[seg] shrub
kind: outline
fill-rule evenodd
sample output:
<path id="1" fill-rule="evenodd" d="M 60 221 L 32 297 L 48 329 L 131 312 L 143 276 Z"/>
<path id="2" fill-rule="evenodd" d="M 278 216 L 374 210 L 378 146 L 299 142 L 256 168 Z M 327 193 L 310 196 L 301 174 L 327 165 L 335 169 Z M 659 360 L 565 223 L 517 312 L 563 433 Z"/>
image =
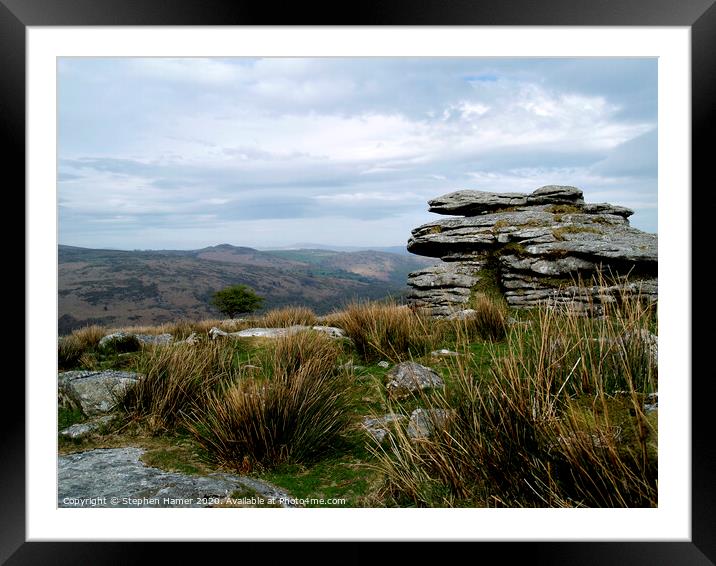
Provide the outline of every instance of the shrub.
<path id="1" fill-rule="evenodd" d="M 221 290 L 214 293 L 211 300 L 212 304 L 222 313 L 232 318 L 239 314 L 252 312 L 260 308 L 264 300 L 246 285 L 234 285 Z"/>
<path id="2" fill-rule="evenodd" d="M 330 319 L 343 329 L 352 340 L 358 353 L 367 361 L 385 358 L 396 361 L 407 358 L 420 356 L 431 350 L 440 341 L 439 326 L 432 324 L 428 317 L 417 311 L 394 304 L 366 303 L 352 303 L 343 311 L 331 315 Z"/>
<path id="3" fill-rule="evenodd" d="M 203 446 L 220 462 L 246 472 L 255 468 L 265 468 L 284 463 L 303 463 L 312 461 L 332 449 L 349 424 L 354 400 L 348 375 L 337 366 L 339 351 L 337 345 L 328 338 L 316 333 L 304 332 L 276 340 L 272 353 L 265 362 L 263 376 L 241 379 L 219 392 L 210 393 L 204 404 L 196 403 L 188 427 Z"/>

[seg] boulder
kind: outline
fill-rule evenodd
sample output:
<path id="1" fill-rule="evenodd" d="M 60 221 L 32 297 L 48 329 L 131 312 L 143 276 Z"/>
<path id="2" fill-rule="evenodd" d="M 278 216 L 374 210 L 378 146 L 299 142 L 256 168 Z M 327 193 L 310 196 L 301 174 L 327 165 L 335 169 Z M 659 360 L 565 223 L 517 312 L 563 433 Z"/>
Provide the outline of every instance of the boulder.
<path id="1" fill-rule="evenodd" d="M 402 399 L 407 397 L 422 390 L 444 387 L 444 383 L 442 379 L 433 369 L 411 361 L 406 361 L 398 364 L 391 369 L 385 376 L 388 381 L 386 386 L 389 396 L 396 399 Z"/>
<path id="2" fill-rule="evenodd" d="M 59 406 L 72 409 L 79 409 L 86 416 L 102 415 L 112 411 L 127 388 L 136 383 L 143 377 L 138 373 L 110 370 L 103 371 L 71 371 L 58 373 L 58 400 Z"/>
<path id="3" fill-rule="evenodd" d="M 412 412 L 410 418 L 407 429 L 407 433 L 410 438 L 415 440 L 428 438 L 433 435 L 435 431 L 446 427 L 449 419 L 452 415 L 452 411 L 445 409 L 428 409 L 418 408 Z"/>
<path id="4" fill-rule="evenodd" d="M 385 440 L 393 427 L 406 420 L 406 416 L 394 413 L 390 413 L 379 417 L 365 417 L 362 422 L 362 426 L 371 437 L 379 444 Z"/>
<path id="5" fill-rule="evenodd" d="M 315 331 L 324 333 L 328 335 L 329 337 L 339 339 L 346 338 L 346 334 L 344 330 L 340 328 L 336 327 L 326 326 L 319 326 L 312 326 L 311 329 Z"/>
<path id="6" fill-rule="evenodd" d="M 110 346 L 112 342 L 118 342 L 133 337 L 141 344 L 158 345 L 165 345 L 171 343 L 173 339 L 172 335 L 168 333 L 153 335 L 122 332 L 116 332 L 102 337 L 99 342 L 99 347 L 105 347 Z"/>
<path id="7" fill-rule="evenodd" d="M 190 345 L 194 345 L 200 342 L 200 340 L 196 332 L 192 332 L 183 342 Z"/>

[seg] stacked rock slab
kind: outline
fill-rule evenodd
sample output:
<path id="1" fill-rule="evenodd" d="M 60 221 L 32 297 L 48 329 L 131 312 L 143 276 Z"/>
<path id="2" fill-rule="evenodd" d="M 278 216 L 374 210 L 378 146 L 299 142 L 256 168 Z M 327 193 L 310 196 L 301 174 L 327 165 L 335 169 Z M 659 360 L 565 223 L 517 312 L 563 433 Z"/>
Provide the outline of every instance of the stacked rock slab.
<path id="1" fill-rule="evenodd" d="M 412 306 L 429 309 L 434 316 L 449 316 L 470 306 L 471 299 L 479 292 L 490 293 L 501 292 L 510 307 L 533 307 L 548 301 L 575 303 L 587 307 L 620 300 L 625 295 L 638 295 L 649 302 L 657 299 L 657 236 L 631 227 L 627 218 L 634 212 L 627 208 L 606 203 L 585 203 L 582 191 L 576 187 L 549 185 L 530 193 L 496 193 L 471 190 L 456 191 L 429 201 L 429 211 L 455 217 L 428 223 L 413 230 L 407 246 L 410 253 L 443 259 L 441 264 L 411 273 L 407 281 L 411 289 L 408 299 Z M 606 286 L 589 286 L 598 272 L 605 276 Z M 587 284 L 577 285 L 579 279 Z"/>

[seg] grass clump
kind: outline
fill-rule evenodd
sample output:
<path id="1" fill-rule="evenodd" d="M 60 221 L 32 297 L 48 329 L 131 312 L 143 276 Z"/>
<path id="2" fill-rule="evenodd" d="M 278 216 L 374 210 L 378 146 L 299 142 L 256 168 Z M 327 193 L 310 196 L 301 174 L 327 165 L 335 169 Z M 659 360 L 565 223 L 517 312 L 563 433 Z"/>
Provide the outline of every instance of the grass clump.
<path id="1" fill-rule="evenodd" d="M 60 406 L 58 409 L 58 431 L 69 427 L 73 425 L 84 421 L 86 418 L 82 411 L 77 408 L 64 407 Z"/>
<path id="2" fill-rule="evenodd" d="M 267 345 L 260 356 L 265 376 L 270 377 L 276 375 L 297 373 L 302 367 L 309 367 L 317 373 L 331 373 L 337 364 L 342 352 L 341 344 L 322 333 L 314 331 L 303 331 L 276 339 Z"/>
<path id="3" fill-rule="evenodd" d="M 612 308 L 602 317 L 590 319 L 574 311 L 542 307 L 531 325 L 517 326 L 509 334 L 509 347 L 492 350 L 492 365 L 487 371 L 457 357 L 450 368 L 449 390 L 423 399 L 423 407 L 449 412 L 451 418 L 430 437 L 416 440 L 399 431 L 388 446 L 373 446 L 378 468 L 385 476 L 384 494 L 395 504 L 427 506 L 592 507 L 652 507 L 657 505 L 657 417 L 644 411 L 644 397 L 657 388 L 656 362 L 649 341 L 644 339 L 652 317 L 650 309 L 635 301 Z"/>
<path id="4" fill-rule="evenodd" d="M 329 338 L 317 333 L 303 332 L 277 339 L 261 376 L 242 378 L 216 392 L 210 393 L 203 404 L 195 403 L 188 427 L 200 444 L 221 463 L 244 472 L 269 468 L 282 464 L 312 462 L 336 447 L 350 422 L 354 400 L 351 382 L 347 373 L 338 367 L 339 347 Z"/>
<path id="5" fill-rule="evenodd" d="M 503 301 L 496 301 L 484 295 L 480 294 L 474 298 L 471 306 L 475 312 L 470 316 L 465 318 L 461 321 L 465 328 L 467 337 L 476 337 L 493 342 L 503 340 L 507 334 L 507 310 Z"/>
<path id="6" fill-rule="evenodd" d="M 201 402 L 221 383 L 232 379 L 237 371 L 235 344 L 224 341 L 204 342 L 197 345 L 180 344 L 166 345 L 145 349 L 144 355 L 139 359 L 137 371 L 145 376 L 128 389 L 119 404 L 131 418 L 143 419 L 151 430 L 156 432 L 174 429 L 181 424 L 189 409 L 194 403 Z"/>
<path id="7" fill-rule="evenodd" d="M 295 325 L 300 325 L 311 326 L 317 324 L 317 317 L 314 311 L 308 307 L 296 306 L 283 307 L 285 308 L 271 310 L 266 313 L 257 321 L 262 326 L 271 328 L 282 327 L 289 327 Z"/>
<path id="8" fill-rule="evenodd" d="M 575 214 L 581 212 L 581 208 L 573 205 L 567 204 L 555 204 L 547 207 L 546 211 L 555 214 Z"/>
<path id="9" fill-rule="evenodd" d="M 585 233 L 602 234 L 602 231 L 596 228 L 588 226 L 567 225 L 559 227 L 552 229 L 552 233 L 556 239 L 561 241 L 565 239 L 565 235 L 568 234 Z"/>
<path id="10" fill-rule="evenodd" d="M 506 307 L 506 302 L 503 295 L 495 257 L 489 259 L 488 264 L 480 270 L 477 276 L 478 280 L 476 284 L 470 289 L 470 301 L 469 299 L 470 308 L 474 308 L 476 302 L 480 296 L 485 296 L 494 302 L 501 303 Z"/>
<path id="11" fill-rule="evenodd" d="M 344 329 L 353 342 L 356 350 L 367 362 L 386 358 L 393 361 L 399 361 L 413 357 L 418 357 L 430 351 L 440 340 L 440 328 L 432 323 L 427 316 L 420 312 L 392 303 L 352 303 L 344 310 L 330 316 L 336 325 Z"/>
<path id="12" fill-rule="evenodd" d="M 105 334 L 104 329 L 98 325 L 91 325 L 74 331 L 69 335 L 58 338 L 58 365 L 60 369 L 70 369 L 76 367 L 80 362 L 82 356 L 96 349 L 100 340 Z"/>

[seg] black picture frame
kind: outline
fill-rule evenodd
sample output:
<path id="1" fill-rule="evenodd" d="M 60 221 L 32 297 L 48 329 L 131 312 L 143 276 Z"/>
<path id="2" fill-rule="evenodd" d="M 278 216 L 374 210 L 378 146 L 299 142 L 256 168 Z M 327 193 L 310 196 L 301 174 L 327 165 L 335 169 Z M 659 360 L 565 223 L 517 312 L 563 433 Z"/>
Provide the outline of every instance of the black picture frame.
<path id="1" fill-rule="evenodd" d="M 698 206 L 692 206 L 692 297 L 707 297 L 696 318 L 692 316 L 691 336 L 693 357 L 692 404 L 692 542 L 568 542 L 481 543 L 468 554 L 484 560 L 495 553 L 505 563 L 523 559 L 531 564 L 714 564 L 716 557 L 716 451 L 712 436 L 713 370 L 705 364 L 698 370 L 714 336 L 697 325 L 697 320 L 713 321 L 703 264 L 708 261 L 709 221 L 711 186 L 707 182 L 713 158 L 709 152 L 716 100 L 716 0 L 492 0 L 480 2 L 469 0 L 365 0 L 350 11 L 343 2 L 312 7 L 303 3 L 272 4 L 241 1 L 223 3 L 217 0 L 142 0 L 0 0 L 0 130 L 5 151 L 4 162 L 15 187 L 25 186 L 25 33 L 28 26 L 217 25 L 510 25 L 613 26 L 685 26 L 691 29 L 692 73 L 692 186 L 699 186 Z M 50 542 L 25 542 L 25 420 L 22 383 L 15 379 L 16 392 L 7 384 L 5 394 L 16 401 L 6 404 L 0 435 L 2 441 L 0 559 L 8 564 L 88 564 L 141 563 L 159 549 L 163 561 L 205 559 L 225 549 L 207 551 L 206 544 Z M 368 562 L 385 552 L 374 544 L 353 542 L 311 554 L 311 560 Z M 242 560 L 266 560 L 266 547 L 255 543 L 241 543 Z M 425 554 L 422 544 L 401 545 L 401 561 Z M 305 550 L 287 542 L 270 553 L 281 553 L 286 559 Z M 25 294 L 25 306 L 33 299 Z"/>

